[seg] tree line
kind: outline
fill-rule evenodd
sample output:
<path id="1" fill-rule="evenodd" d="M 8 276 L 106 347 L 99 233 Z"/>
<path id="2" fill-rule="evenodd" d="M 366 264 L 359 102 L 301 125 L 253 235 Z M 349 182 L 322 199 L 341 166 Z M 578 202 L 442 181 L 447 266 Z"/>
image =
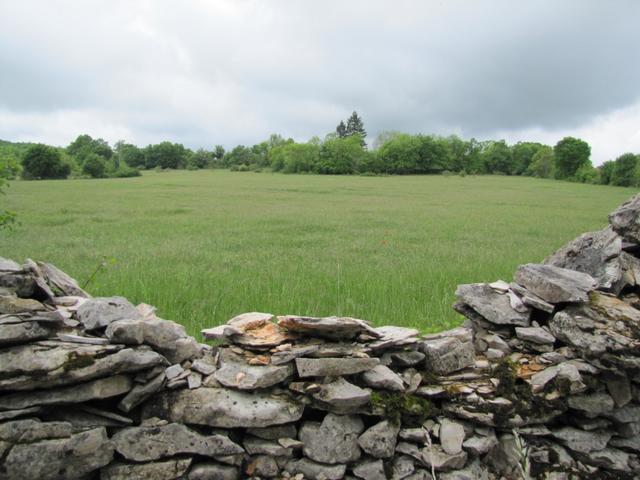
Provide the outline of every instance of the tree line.
<path id="1" fill-rule="evenodd" d="M 568 180 L 577 182 L 626 186 L 640 186 L 640 154 L 626 153 L 595 168 L 590 161 L 591 147 L 583 140 L 567 136 L 553 146 L 532 142 L 520 142 L 510 145 L 503 140 L 465 140 L 455 135 L 445 136 L 384 132 L 377 136 L 370 149 L 366 144 L 364 122 L 355 111 L 349 118 L 340 122 L 335 130 L 321 139 L 315 136 L 307 142 L 299 142 L 274 134 L 264 141 L 252 146 L 239 145 L 228 151 L 218 144 L 210 150 L 201 149 L 193 151 L 180 144 L 166 141 L 141 148 L 121 140 L 112 147 L 102 139 L 95 139 L 86 134 L 80 135 L 64 149 L 40 144 L 12 144 L 0 141 L 0 159 L 7 156 L 7 151 L 14 156 L 13 164 L 21 164 L 21 175 L 27 179 L 81 177 L 102 178 L 136 176 L 143 169 L 183 169 L 226 168 L 235 171 L 257 171 L 268 170 L 287 173 L 346 174 L 376 175 L 437 174 L 488 174 L 517 175 Z"/>

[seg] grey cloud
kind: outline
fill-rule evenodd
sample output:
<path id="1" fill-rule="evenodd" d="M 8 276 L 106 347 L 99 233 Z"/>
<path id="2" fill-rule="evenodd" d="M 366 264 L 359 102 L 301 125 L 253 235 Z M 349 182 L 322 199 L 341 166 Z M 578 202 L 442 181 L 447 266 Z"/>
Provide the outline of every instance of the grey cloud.
<path id="1" fill-rule="evenodd" d="M 7 2 L 0 6 L 0 18 L 6 19 L 0 32 L 0 108 L 10 115 L 31 112 L 43 115 L 64 111 L 95 111 L 99 117 L 91 125 L 111 125 L 106 131 L 128 131 L 141 144 L 169 138 L 196 147 L 216 144 L 256 143 L 273 131 L 303 139 L 326 133 L 354 109 L 361 112 L 370 135 L 385 130 L 489 136 L 494 132 L 533 129 L 560 131 L 577 128 L 606 113 L 632 105 L 639 100 L 640 63 L 636 61 L 640 33 L 635 24 L 640 15 L 640 3 L 633 1 L 602 2 L 579 0 L 523 2 L 498 1 L 272 1 L 171 2 L 167 1 Z"/>

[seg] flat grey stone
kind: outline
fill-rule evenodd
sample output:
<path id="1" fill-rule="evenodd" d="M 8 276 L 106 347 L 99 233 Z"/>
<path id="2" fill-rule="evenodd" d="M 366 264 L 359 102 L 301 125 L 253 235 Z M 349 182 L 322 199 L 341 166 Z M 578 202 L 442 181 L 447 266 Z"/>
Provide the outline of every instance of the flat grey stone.
<path id="1" fill-rule="evenodd" d="M 597 288 L 597 283 L 590 275 L 583 273 L 550 265 L 532 264 L 527 264 L 519 266 L 514 276 L 514 280 L 542 299 L 552 304 L 572 302 L 587 303 L 589 292 Z"/>
<path id="2" fill-rule="evenodd" d="M 485 436 L 479 435 L 475 435 L 464 441 L 462 445 L 463 449 L 473 456 L 480 456 L 486 454 L 496 446 L 498 445 L 498 440 L 494 433 L 490 435 Z"/>
<path id="3" fill-rule="evenodd" d="M 75 296 L 87 298 L 91 298 L 89 294 L 79 287 L 77 281 L 58 268 L 51 264 L 43 262 L 37 262 L 37 265 L 45 280 L 56 294 L 64 296 Z"/>
<path id="4" fill-rule="evenodd" d="M 630 382 L 627 376 L 624 374 L 610 374 L 605 377 L 605 381 L 607 386 L 607 390 L 614 400 L 616 407 L 622 407 L 629 403 L 632 399 L 631 386 Z"/>
<path id="5" fill-rule="evenodd" d="M 355 462 L 360 458 L 361 452 L 358 443 L 358 436 L 364 428 L 363 422 L 359 417 L 350 415 L 337 415 L 330 413 L 325 416 L 322 423 L 306 421 L 301 427 L 299 433 L 299 438 L 304 444 L 303 451 L 305 456 L 314 461 L 329 464 L 339 464 Z"/>
<path id="6" fill-rule="evenodd" d="M 98 428 L 59 438 L 39 440 L 31 443 L 17 443 L 9 451 L 3 462 L 1 477 L 9 479 L 40 480 L 46 480 L 76 478 L 82 477 L 108 464 L 113 459 L 113 448 L 110 443 L 104 428 Z"/>
<path id="7" fill-rule="evenodd" d="M 130 425 L 134 422 L 130 418 L 111 411 L 98 408 L 88 405 L 78 405 L 79 410 L 92 414 L 113 420 L 117 422 L 121 425 Z"/>
<path id="8" fill-rule="evenodd" d="M 65 342 L 85 344 L 100 345 L 106 345 L 111 343 L 108 339 L 100 337 L 86 336 L 77 335 L 71 334 L 58 333 L 57 336 L 58 339 Z"/>
<path id="9" fill-rule="evenodd" d="M 462 450 L 462 446 L 465 436 L 465 432 L 463 427 L 460 423 L 447 419 L 443 419 L 440 423 L 440 427 L 439 434 L 441 446 L 445 453 L 452 455 L 459 454 Z"/>
<path id="10" fill-rule="evenodd" d="M 122 319 L 111 322 L 107 327 L 105 331 L 105 335 L 112 343 L 116 343 L 130 345 L 139 345 L 143 343 L 145 338 L 144 325 L 143 321 L 140 319 Z"/>
<path id="11" fill-rule="evenodd" d="M 585 416 L 592 419 L 611 412 L 615 405 L 613 398 L 605 392 L 596 393 L 568 396 L 568 404 L 571 409 L 581 412 Z"/>
<path id="12" fill-rule="evenodd" d="M 188 458 L 186 459 L 173 459 L 162 461 L 137 464 L 133 463 L 131 464 L 119 462 L 112 463 L 100 470 L 100 480 L 173 480 L 182 479 L 191 465 L 192 459 Z"/>
<path id="13" fill-rule="evenodd" d="M 406 441 L 415 443 L 420 444 L 427 443 L 428 439 L 428 431 L 424 428 L 420 427 L 418 428 L 402 428 L 399 432 L 399 438 Z"/>
<path id="14" fill-rule="evenodd" d="M 498 335 L 494 334 L 490 334 L 488 335 L 479 337 L 487 344 L 487 346 L 492 349 L 498 350 L 506 354 L 511 353 L 511 348 L 508 343 L 504 340 Z M 525 327 L 515 327 L 518 328 L 527 328 Z"/>
<path id="15" fill-rule="evenodd" d="M 332 376 L 350 375 L 367 371 L 377 366 L 380 362 L 378 358 L 320 358 L 316 359 L 312 358 L 297 358 L 295 361 L 299 377 Z"/>
<path id="16" fill-rule="evenodd" d="M 90 413 L 84 409 L 78 408 L 78 406 L 70 404 L 69 406 L 56 406 L 55 409 L 46 409 L 46 406 L 41 410 L 49 421 L 63 421 L 71 424 L 78 429 L 86 429 L 102 427 L 116 427 L 120 428 L 124 426 L 123 422 L 100 415 Z"/>
<path id="17" fill-rule="evenodd" d="M 422 469 L 418 469 L 420 470 L 417 470 L 406 478 L 406 480 L 433 480 L 432 474 L 428 472 L 429 471 Z"/>
<path id="18" fill-rule="evenodd" d="M 371 395 L 370 390 L 361 388 L 348 382 L 343 377 L 339 377 L 335 381 L 321 385 L 319 391 L 313 394 L 313 398 L 321 403 L 322 406 L 336 413 L 353 413 L 359 408 L 369 403 Z"/>
<path id="19" fill-rule="evenodd" d="M 297 358 L 307 356 L 317 351 L 322 345 L 316 344 L 314 345 L 292 346 L 290 349 L 276 352 L 272 354 L 271 359 L 271 365 L 279 365 L 287 363 Z"/>
<path id="20" fill-rule="evenodd" d="M 443 338 L 425 341 L 420 344 L 421 351 L 426 355 L 425 363 L 426 369 L 440 375 L 446 375 L 471 366 L 475 364 L 475 350 L 472 342 L 462 342 L 458 339 L 453 337 L 447 337 Z"/>
<path id="21" fill-rule="evenodd" d="M 193 466 L 189 472 L 187 479 L 190 480 L 238 480 L 239 476 L 238 469 L 234 466 L 215 464 L 217 463 L 200 463 Z"/>
<path id="22" fill-rule="evenodd" d="M 296 426 L 293 424 L 288 424 L 284 425 L 277 425 L 268 427 L 260 428 L 251 428 L 247 429 L 247 433 L 254 436 L 264 439 L 269 440 L 277 440 L 281 438 L 295 438 L 297 434 Z"/>
<path id="23" fill-rule="evenodd" d="M 35 313 L 41 311 L 45 311 L 46 309 L 42 303 L 30 298 L 21 298 L 13 296 L 0 296 L 0 314 L 7 314 L 11 315 Z"/>
<path id="24" fill-rule="evenodd" d="M 165 362 L 163 356 L 151 350 L 110 348 L 110 346 L 76 344 L 60 342 L 53 342 L 45 344 L 31 344 L 18 346 L 0 351 L 0 365 L 7 365 L 0 380 L 0 390 L 26 390 L 48 388 L 84 382 L 89 380 L 114 374 L 134 372 L 154 367 Z"/>
<path id="25" fill-rule="evenodd" d="M 624 239 L 632 243 L 640 243 L 640 219 L 639 215 L 640 209 L 640 196 L 636 195 L 620 206 L 609 215 L 609 222 L 614 231 L 620 235 Z"/>
<path id="26" fill-rule="evenodd" d="M 105 327 L 111 323 L 118 320 L 135 320 L 141 318 L 140 312 L 126 299 L 122 297 L 96 297 L 85 302 L 79 307 L 76 313 L 78 319 L 87 330 L 91 330 Z"/>
<path id="27" fill-rule="evenodd" d="M 633 451 L 633 452 L 640 453 L 640 434 L 639 434 L 629 438 L 614 437 L 610 440 L 609 445 L 613 447 L 620 448 Z"/>
<path id="28" fill-rule="evenodd" d="M 543 263 L 588 274 L 596 280 L 599 288 L 612 289 L 620 280 L 622 273 L 619 257 L 622 250 L 622 240 L 610 227 L 600 231 L 584 233 L 545 259 Z"/>
<path id="29" fill-rule="evenodd" d="M 438 480 L 495 480 L 495 475 L 489 471 L 488 467 L 483 462 L 476 458 L 474 461 L 470 462 L 464 468 L 449 472 L 444 472 L 438 475 Z M 553 473 L 551 473 L 547 480 L 569 480 L 569 478 L 563 479 L 556 477 L 552 477 Z"/>
<path id="30" fill-rule="evenodd" d="M 594 314 L 587 308 L 579 307 L 577 308 L 570 308 L 557 312 L 553 317 L 549 323 L 549 327 L 553 335 L 558 339 L 573 347 L 592 355 L 598 356 L 606 352 L 609 346 L 606 336 L 594 334 L 595 323 L 591 317 Z"/>
<path id="31" fill-rule="evenodd" d="M 406 478 L 410 475 L 415 471 L 414 461 L 411 457 L 404 455 L 397 455 L 392 458 L 391 464 L 391 480 L 401 480 Z"/>
<path id="32" fill-rule="evenodd" d="M 618 423 L 625 423 L 640 422 L 640 405 L 634 404 L 629 404 L 622 407 L 614 410 L 610 414 L 604 415 Z"/>
<path id="33" fill-rule="evenodd" d="M 540 327 L 516 327 L 515 329 L 517 338 L 525 341 L 532 342 L 538 344 L 553 344 L 556 340 L 554 336 L 548 331 Z"/>
<path id="34" fill-rule="evenodd" d="M 0 410 L 12 410 L 26 408 L 39 405 L 60 405 L 80 403 L 91 400 L 111 398 L 128 392 L 132 386 L 132 381 L 127 375 L 116 375 L 109 377 L 71 386 L 47 390 L 42 390 L 20 393 L 8 394 L 0 397 Z"/>
<path id="35" fill-rule="evenodd" d="M 510 285 L 511 290 L 515 292 L 520 296 L 523 303 L 528 306 L 551 314 L 554 310 L 554 305 L 549 303 L 545 301 L 522 286 L 516 283 L 517 282 L 512 282 Z"/>
<path id="36" fill-rule="evenodd" d="M 498 293 L 487 284 L 468 284 L 466 285 L 459 285 L 456 291 L 456 296 L 458 300 L 471 308 L 489 322 L 500 325 L 509 325 L 528 326 L 530 322 L 530 310 L 526 308 L 524 312 L 520 312 L 513 308 L 507 295 Z"/>
<path id="37" fill-rule="evenodd" d="M 411 328 L 394 326 L 384 326 L 375 328 L 375 330 L 381 337 L 367 344 L 367 347 L 375 351 L 387 349 L 393 347 L 415 344 L 418 340 L 419 330 Z"/>
<path id="38" fill-rule="evenodd" d="M 40 420 L 32 418 L 17 420 L 7 422 L 0 424 L 0 439 L 12 443 L 32 443 L 40 440 L 58 438 L 69 438 L 74 432 L 74 426 L 67 422 L 41 422 Z"/>
<path id="39" fill-rule="evenodd" d="M 140 462 L 156 460 L 181 454 L 193 454 L 212 457 L 223 455 L 231 455 L 243 453 L 243 448 L 222 435 L 215 434 L 206 436 L 188 428 L 182 424 L 172 423 L 164 426 L 140 427 L 130 427 L 119 431 L 111 439 L 116 450 L 128 460 Z"/>
<path id="40" fill-rule="evenodd" d="M 0 412 L 0 421 L 3 421 L 24 416 L 33 415 L 37 414 L 41 411 L 41 407 L 28 407 L 30 408 L 19 409 Z"/>
<path id="41" fill-rule="evenodd" d="M 558 365 L 551 366 L 533 375 L 530 380 L 533 392 L 536 393 L 542 391 L 548 383 L 557 378 L 569 382 L 569 392 L 573 394 L 583 392 L 588 387 L 583 383 L 581 374 L 575 365 L 568 363 L 562 363 Z"/>
<path id="42" fill-rule="evenodd" d="M 191 369 L 202 374 L 206 376 L 213 374 L 217 368 L 215 364 L 207 360 L 203 359 L 197 359 L 192 362 Z"/>
<path id="43" fill-rule="evenodd" d="M 362 378 L 366 385 L 373 388 L 395 391 L 405 391 L 405 386 L 403 380 L 399 375 L 389 368 L 383 365 L 377 365 L 372 369 L 363 373 Z M 424 359 L 424 354 L 421 355 Z"/>
<path id="44" fill-rule="evenodd" d="M 419 461 L 420 463 L 424 463 L 421 449 L 416 445 L 412 443 L 406 442 L 398 442 L 396 446 L 396 453 L 400 453 Z"/>
<path id="45" fill-rule="evenodd" d="M 363 450 L 370 455 L 377 458 L 390 458 L 394 453 L 396 446 L 398 434 L 400 430 L 400 423 L 388 420 L 383 420 L 366 430 L 358 439 L 358 443 Z"/>
<path id="46" fill-rule="evenodd" d="M 273 457 L 292 457 L 292 448 L 284 447 L 276 441 L 263 439 L 256 437 L 246 436 L 242 442 L 247 454 L 252 455 L 267 455 Z"/>
<path id="47" fill-rule="evenodd" d="M 285 467 L 286 471 L 292 474 L 300 474 L 304 475 L 304 479 L 315 480 L 339 480 L 343 479 L 346 471 L 346 465 L 331 465 L 315 462 L 307 458 L 303 458 L 298 460 L 292 460 L 287 463 Z"/>
<path id="48" fill-rule="evenodd" d="M 382 460 L 366 459 L 360 461 L 352 468 L 353 474 L 357 477 L 367 480 L 387 480 L 387 477 L 385 473 L 383 461 Z"/>
<path id="49" fill-rule="evenodd" d="M 612 436 L 611 432 L 603 431 L 597 431 L 591 432 L 585 431 L 571 427 L 564 427 L 552 432 L 553 436 L 562 442 L 565 446 L 574 451 L 586 454 L 604 449 Z"/>
<path id="50" fill-rule="evenodd" d="M 339 342 L 323 341 L 316 349 L 303 357 L 318 358 L 331 358 L 354 357 L 360 358 L 369 356 L 368 354 L 370 349 L 363 344 L 354 342 Z"/>
<path id="51" fill-rule="evenodd" d="M 449 454 L 444 451 L 440 445 L 434 445 L 431 447 L 426 447 L 422 449 L 422 458 L 425 465 L 429 467 L 433 466 L 436 471 L 445 471 L 459 469 L 464 467 L 467 459 L 467 453 L 463 451 L 455 454 Z"/>
<path id="52" fill-rule="evenodd" d="M 240 358 L 235 358 L 229 354 L 221 355 L 219 368 L 214 373 L 214 378 L 224 386 L 244 390 L 252 390 L 274 386 L 284 381 L 293 375 L 294 371 L 293 365 L 289 364 L 275 366 L 271 365 L 261 366 L 255 366 L 249 365 Z"/>
<path id="53" fill-rule="evenodd" d="M 21 265 L 14 261 L 13 260 L 2 257 L 0 257 L 0 271 L 3 272 L 19 272 L 23 271 Z"/>
<path id="54" fill-rule="evenodd" d="M 143 409 L 144 418 L 159 417 L 175 422 L 226 428 L 265 427 L 298 421 L 302 415 L 304 406 L 286 395 L 276 395 L 269 392 L 255 392 L 251 393 L 227 389 L 202 387 L 197 389 L 162 392 L 154 397 L 154 402 L 146 402 Z"/>
<path id="55" fill-rule="evenodd" d="M 388 353 L 391 360 L 393 366 L 407 367 L 416 366 L 424 360 L 425 356 L 423 353 L 417 350 L 408 350 L 406 351 L 392 352 Z"/>
<path id="56" fill-rule="evenodd" d="M 32 297 L 37 287 L 37 284 L 34 278 L 30 275 L 18 273 L 8 273 L 2 272 L 0 275 L 0 287 L 9 294 L 9 292 L 23 298 L 28 298 Z"/>
<path id="57" fill-rule="evenodd" d="M 178 363 L 176 363 L 166 368 L 164 372 L 165 375 L 168 380 L 172 380 L 176 378 L 185 372 L 185 369 Z"/>
<path id="58" fill-rule="evenodd" d="M 36 322 L 28 322 L 8 324 L 0 324 L 0 347 L 30 342 L 49 337 L 53 331 L 50 327 Z"/>
<path id="59" fill-rule="evenodd" d="M 592 452 L 588 454 L 578 454 L 577 456 L 582 462 L 587 464 L 607 468 L 605 469 L 621 472 L 634 472 L 630 464 L 630 455 L 623 451 L 613 448 L 604 448 L 604 449 Z"/>
<path id="60" fill-rule="evenodd" d="M 297 334 L 313 337 L 325 338 L 333 340 L 340 340 L 351 339 L 362 333 L 366 333 L 374 338 L 378 338 L 382 336 L 365 321 L 349 317 L 308 317 L 287 315 L 278 317 L 278 325 L 290 332 Z"/>

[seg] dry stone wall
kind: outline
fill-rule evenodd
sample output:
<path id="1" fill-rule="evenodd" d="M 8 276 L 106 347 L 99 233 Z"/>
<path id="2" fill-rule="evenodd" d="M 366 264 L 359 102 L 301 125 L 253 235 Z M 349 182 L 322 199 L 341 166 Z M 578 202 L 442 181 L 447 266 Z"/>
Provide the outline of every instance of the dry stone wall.
<path id="1" fill-rule="evenodd" d="M 200 344 L 178 324 L 157 317 L 152 306 L 132 304 L 123 297 L 91 298 L 74 280 L 50 264 L 0 259 L 0 479 L 219 479 L 257 478 L 401 480 L 437 479 L 599 478 L 640 479 L 640 195 L 612 212 L 607 229 L 582 235 L 539 264 L 520 265 L 511 283 L 460 285 L 454 308 L 468 319 L 461 327 L 426 337 L 413 329 L 390 326 L 375 328 L 365 321 L 341 317 L 317 318 L 249 312 L 201 333 L 213 344 Z"/>

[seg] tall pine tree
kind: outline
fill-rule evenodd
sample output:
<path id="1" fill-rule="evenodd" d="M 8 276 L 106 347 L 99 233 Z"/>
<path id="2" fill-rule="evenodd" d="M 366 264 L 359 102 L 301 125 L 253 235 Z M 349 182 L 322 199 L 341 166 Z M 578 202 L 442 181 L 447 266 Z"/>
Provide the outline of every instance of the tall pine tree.
<path id="1" fill-rule="evenodd" d="M 362 119 L 358 115 L 356 111 L 353 112 L 347 121 L 346 127 L 345 136 L 350 136 L 355 135 L 360 137 L 362 147 L 366 146 L 364 139 L 367 134 L 366 130 L 364 129 L 364 125 Z"/>

